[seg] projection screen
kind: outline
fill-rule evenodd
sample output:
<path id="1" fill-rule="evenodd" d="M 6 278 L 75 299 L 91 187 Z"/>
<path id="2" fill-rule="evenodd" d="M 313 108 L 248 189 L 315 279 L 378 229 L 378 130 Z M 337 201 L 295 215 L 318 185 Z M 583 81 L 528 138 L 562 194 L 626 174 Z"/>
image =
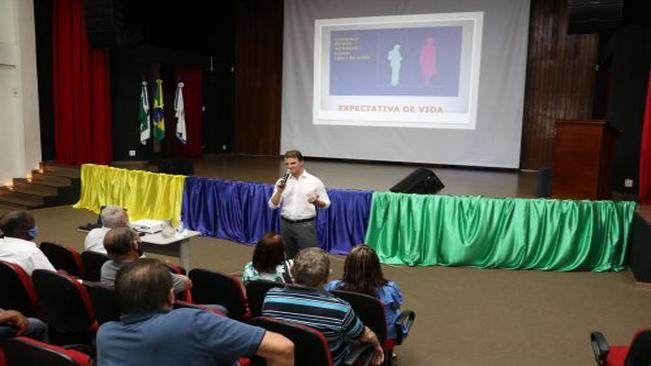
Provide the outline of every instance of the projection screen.
<path id="1" fill-rule="evenodd" d="M 283 59 L 282 150 L 301 149 L 306 156 L 420 163 L 513 168 L 518 168 L 522 122 L 529 2 L 519 0 L 399 1 L 386 0 L 366 1 L 285 0 L 285 21 Z"/>

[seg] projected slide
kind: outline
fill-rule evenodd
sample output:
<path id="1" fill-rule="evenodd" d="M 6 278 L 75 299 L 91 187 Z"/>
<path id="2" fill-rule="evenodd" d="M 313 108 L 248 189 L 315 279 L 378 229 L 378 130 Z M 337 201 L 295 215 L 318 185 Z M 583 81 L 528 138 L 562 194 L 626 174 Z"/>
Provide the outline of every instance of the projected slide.
<path id="1" fill-rule="evenodd" d="M 475 128 L 481 42 L 482 12 L 468 13 L 450 13 L 397 16 L 327 19 L 315 20 L 314 124 L 471 129 Z"/>

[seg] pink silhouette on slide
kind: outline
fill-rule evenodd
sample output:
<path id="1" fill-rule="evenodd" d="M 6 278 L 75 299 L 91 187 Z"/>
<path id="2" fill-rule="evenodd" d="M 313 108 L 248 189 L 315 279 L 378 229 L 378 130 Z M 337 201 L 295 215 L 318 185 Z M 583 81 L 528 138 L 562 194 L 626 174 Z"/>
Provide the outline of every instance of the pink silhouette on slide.
<path id="1" fill-rule="evenodd" d="M 424 85 L 429 86 L 431 82 L 432 77 L 437 74 L 436 59 L 436 47 L 434 44 L 435 39 L 432 37 L 428 37 L 426 40 L 426 44 L 421 48 L 420 59 L 420 67 Z"/>

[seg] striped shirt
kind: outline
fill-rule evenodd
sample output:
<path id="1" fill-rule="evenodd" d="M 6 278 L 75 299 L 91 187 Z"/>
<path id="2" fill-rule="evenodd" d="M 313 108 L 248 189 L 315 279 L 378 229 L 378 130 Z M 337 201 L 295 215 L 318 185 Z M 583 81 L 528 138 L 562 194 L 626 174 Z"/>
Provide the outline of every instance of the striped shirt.
<path id="1" fill-rule="evenodd" d="M 284 288 L 273 288 L 269 290 L 264 300 L 262 311 L 262 315 L 303 324 L 313 328 L 321 332 L 327 340 L 332 357 L 334 366 L 342 364 L 349 352 L 347 341 L 358 338 L 363 334 L 364 325 L 355 314 L 352 308 L 347 302 L 336 297 L 323 289 L 288 286 Z"/>

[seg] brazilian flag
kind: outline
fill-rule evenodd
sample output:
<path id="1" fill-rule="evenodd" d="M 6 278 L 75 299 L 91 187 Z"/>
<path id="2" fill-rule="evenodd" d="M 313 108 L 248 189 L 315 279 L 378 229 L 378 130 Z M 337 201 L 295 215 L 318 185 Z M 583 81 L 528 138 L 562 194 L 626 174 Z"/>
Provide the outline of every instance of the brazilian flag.
<path id="1" fill-rule="evenodd" d="M 160 141 L 164 139 L 165 135 L 164 105 L 163 100 L 163 96 L 162 85 L 163 81 L 161 79 L 157 79 L 155 88 L 153 106 L 152 112 L 153 132 L 153 136 L 154 140 Z"/>

